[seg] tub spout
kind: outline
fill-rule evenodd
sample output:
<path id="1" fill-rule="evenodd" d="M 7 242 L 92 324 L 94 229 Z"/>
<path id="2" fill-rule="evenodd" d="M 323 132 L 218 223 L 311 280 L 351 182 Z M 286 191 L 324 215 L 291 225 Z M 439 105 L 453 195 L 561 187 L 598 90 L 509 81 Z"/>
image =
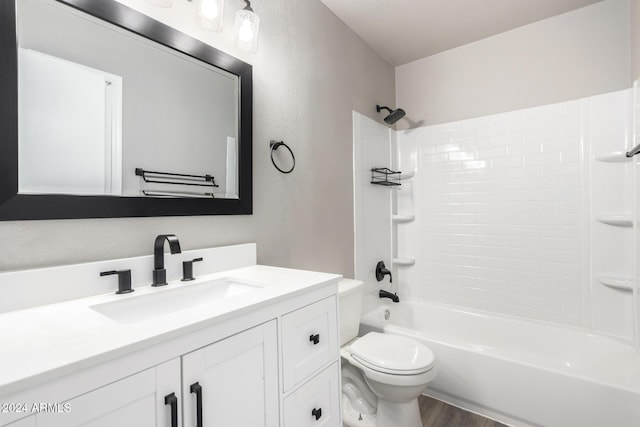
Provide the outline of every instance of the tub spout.
<path id="1" fill-rule="evenodd" d="M 380 290 L 379 293 L 379 298 L 390 298 L 393 302 L 398 303 L 399 303 L 399 298 L 397 295 L 397 294 L 389 292 L 385 290 Z"/>

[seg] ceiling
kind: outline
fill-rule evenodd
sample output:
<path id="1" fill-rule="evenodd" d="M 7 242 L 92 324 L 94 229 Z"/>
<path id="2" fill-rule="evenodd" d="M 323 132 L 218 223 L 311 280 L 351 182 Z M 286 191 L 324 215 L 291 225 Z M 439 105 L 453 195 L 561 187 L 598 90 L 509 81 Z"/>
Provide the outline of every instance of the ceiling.
<path id="1" fill-rule="evenodd" d="M 380 54 L 388 62 L 393 65 L 400 65 L 460 46 L 534 22 L 595 3 L 602 0 L 320 0 Z"/>

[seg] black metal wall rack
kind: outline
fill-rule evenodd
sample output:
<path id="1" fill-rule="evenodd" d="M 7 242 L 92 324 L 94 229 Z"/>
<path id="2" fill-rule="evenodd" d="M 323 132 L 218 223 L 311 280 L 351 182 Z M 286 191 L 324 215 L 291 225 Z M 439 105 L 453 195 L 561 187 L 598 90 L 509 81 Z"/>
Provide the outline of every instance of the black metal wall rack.
<path id="1" fill-rule="evenodd" d="M 386 168 L 371 168 L 371 183 L 373 184 L 387 186 L 401 186 L 401 171 L 394 171 L 390 169 L 385 167 Z"/>
<path id="2" fill-rule="evenodd" d="M 135 168 L 135 175 L 142 177 L 144 182 L 162 184 L 185 185 L 211 187 L 220 187 L 215 182 L 214 176 L 208 175 L 199 175 L 183 174 L 166 172 L 150 171 L 139 168 Z"/>

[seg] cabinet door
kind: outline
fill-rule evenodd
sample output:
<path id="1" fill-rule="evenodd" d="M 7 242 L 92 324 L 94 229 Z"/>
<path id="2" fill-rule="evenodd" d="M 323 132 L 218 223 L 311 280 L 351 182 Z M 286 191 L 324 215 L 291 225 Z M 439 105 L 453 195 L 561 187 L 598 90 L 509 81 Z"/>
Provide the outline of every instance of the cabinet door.
<path id="1" fill-rule="evenodd" d="M 279 424 L 278 393 L 277 373 L 278 369 L 276 324 L 274 320 L 235 335 L 196 351 L 183 356 L 183 376 L 184 416 L 185 426 L 195 426 L 198 414 L 198 400 L 202 401 L 200 408 L 204 426 L 229 427 L 245 426 L 250 427 L 271 426 L 275 427 Z"/>
<path id="2" fill-rule="evenodd" d="M 37 427 L 72 427 L 76 426 L 97 427 L 131 426 L 142 427 L 172 427 L 171 420 L 171 407 L 165 404 L 165 396 L 169 394 L 168 390 L 173 390 L 176 396 L 180 396 L 180 359 L 175 359 L 163 364 L 115 382 L 60 404 L 46 408 L 42 407 L 42 412 L 37 414 Z M 180 406 L 178 400 L 176 409 Z"/>

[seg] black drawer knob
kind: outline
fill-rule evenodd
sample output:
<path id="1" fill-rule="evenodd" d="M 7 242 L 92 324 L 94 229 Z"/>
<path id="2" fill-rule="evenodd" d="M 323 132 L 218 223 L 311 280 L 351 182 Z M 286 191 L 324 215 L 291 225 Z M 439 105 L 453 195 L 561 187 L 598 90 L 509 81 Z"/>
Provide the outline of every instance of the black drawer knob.
<path id="1" fill-rule="evenodd" d="M 320 342 L 320 338 L 319 334 L 314 334 L 316 335 L 311 335 L 309 339 L 315 345 L 316 345 Z"/>
<path id="2" fill-rule="evenodd" d="M 322 414 L 322 409 L 320 408 L 314 408 L 311 413 L 312 413 L 312 416 L 315 417 L 315 420 L 319 420 L 321 418 Z"/>

